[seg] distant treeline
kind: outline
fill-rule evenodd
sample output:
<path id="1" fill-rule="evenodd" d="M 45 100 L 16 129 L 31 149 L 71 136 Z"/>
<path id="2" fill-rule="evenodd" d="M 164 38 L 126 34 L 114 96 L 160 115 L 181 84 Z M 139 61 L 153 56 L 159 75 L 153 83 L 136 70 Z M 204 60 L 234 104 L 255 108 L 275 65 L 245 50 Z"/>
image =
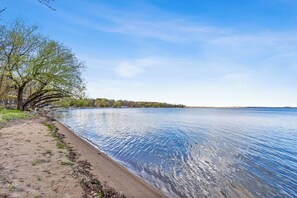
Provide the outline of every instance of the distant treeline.
<path id="1" fill-rule="evenodd" d="M 94 107 L 109 108 L 183 108 L 186 106 L 179 104 L 172 104 L 156 102 L 139 102 L 123 100 L 115 100 L 103 98 L 91 99 L 80 99 L 68 98 L 64 98 L 55 105 L 66 108 L 74 107 L 75 108 L 79 107 L 80 108 L 90 108 Z"/>

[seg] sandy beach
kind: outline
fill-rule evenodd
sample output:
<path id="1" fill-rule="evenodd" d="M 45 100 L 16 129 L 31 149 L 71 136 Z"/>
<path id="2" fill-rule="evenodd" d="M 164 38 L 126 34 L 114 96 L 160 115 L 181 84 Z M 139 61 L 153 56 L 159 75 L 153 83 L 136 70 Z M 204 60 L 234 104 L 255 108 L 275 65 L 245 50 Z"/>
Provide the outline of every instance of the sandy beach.
<path id="1" fill-rule="evenodd" d="M 76 163 L 87 162 L 91 165 L 89 174 L 100 181 L 101 185 L 106 189 L 112 189 L 116 191 L 117 197 L 165 197 L 160 191 L 152 187 L 104 154 L 99 151 L 87 142 L 80 138 L 62 124 L 56 121 L 51 122 L 58 128 L 59 135 L 63 137 L 63 143 L 76 152 L 76 159 L 73 161 L 69 160 L 69 151 L 63 147 L 59 148 L 58 142 L 49 133 L 49 127 L 43 124 L 47 118 L 43 117 L 38 119 L 22 120 L 12 123 L 0 130 L 0 197 L 94 197 L 90 194 L 86 195 L 86 184 L 83 188 L 80 180 L 86 176 L 74 177 L 74 171 Z M 88 186 L 90 182 L 85 182 Z"/>

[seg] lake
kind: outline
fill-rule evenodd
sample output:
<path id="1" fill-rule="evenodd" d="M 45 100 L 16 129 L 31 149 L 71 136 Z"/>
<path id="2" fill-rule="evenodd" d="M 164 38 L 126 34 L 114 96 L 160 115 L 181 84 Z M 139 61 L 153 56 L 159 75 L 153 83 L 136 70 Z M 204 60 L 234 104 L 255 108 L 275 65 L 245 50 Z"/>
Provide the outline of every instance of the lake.
<path id="1" fill-rule="evenodd" d="M 54 112 L 54 116 L 80 136 L 98 146 L 99 149 L 140 177 L 159 189 L 166 195 L 170 197 L 278 197 L 297 197 L 297 109 L 293 108 L 195 108 L 173 109 L 133 109 L 123 108 L 121 109 L 82 109 L 59 111 Z"/>

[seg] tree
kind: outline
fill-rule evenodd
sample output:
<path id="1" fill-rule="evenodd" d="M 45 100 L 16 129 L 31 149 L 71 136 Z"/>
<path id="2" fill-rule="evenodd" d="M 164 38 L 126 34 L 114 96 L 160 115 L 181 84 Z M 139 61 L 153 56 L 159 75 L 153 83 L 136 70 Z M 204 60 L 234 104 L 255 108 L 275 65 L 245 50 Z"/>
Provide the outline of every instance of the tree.
<path id="1" fill-rule="evenodd" d="M 79 96 L 85 88 L 81 75 L 84 65 L 78 61 L 78 60 L 69 48 L 57 42 L 44 37 L 37 32 L 38 28 L 35 26 L 27 26 L 22 20 L 17 20 L 7 27 L 1 25 L 0 30 L 2 34 L 0 42 L 1 75 L 10 80 L 17 93 L 17 109 L 24 110 L 30 108 L 41 108 L 64 97 Z"/>
<path id="2" fill-rule="evenodd" d="M 6 6 L 5 8 L 0 8 L 0 14 L 6 10 Z"/>
<path id="3" fill-rule="evenodd" d="M 121 108 L 121 104 L 120 101 L 115 101 L 113 105 L 114 108 Z"/>
<path id="4" fill-rule="evenodd" d="M 53 0 L 37 0 L 42 4 L 43 4 L 52 10 L 56 11 L 55 10 L 51 5 L 51 2 L 55 1 Z"/>

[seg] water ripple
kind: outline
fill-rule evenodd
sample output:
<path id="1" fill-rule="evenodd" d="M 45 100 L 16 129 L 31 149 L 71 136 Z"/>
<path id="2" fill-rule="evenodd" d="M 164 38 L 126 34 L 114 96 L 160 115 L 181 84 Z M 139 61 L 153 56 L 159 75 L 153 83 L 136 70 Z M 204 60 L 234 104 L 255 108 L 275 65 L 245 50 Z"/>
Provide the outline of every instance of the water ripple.
<path id="1" fill-rule="evenodd" d="M 125 166 L 130 170 L 164 192 L 168 197 L 297 197 L 297 110 L 285 108 L 254 108 L 232 109 L 209 109 L 91 109 L 60 111 L 55 112 L 54 116 L 72 129 L 79 135 L 95 144 L 104 152 Z"/>

